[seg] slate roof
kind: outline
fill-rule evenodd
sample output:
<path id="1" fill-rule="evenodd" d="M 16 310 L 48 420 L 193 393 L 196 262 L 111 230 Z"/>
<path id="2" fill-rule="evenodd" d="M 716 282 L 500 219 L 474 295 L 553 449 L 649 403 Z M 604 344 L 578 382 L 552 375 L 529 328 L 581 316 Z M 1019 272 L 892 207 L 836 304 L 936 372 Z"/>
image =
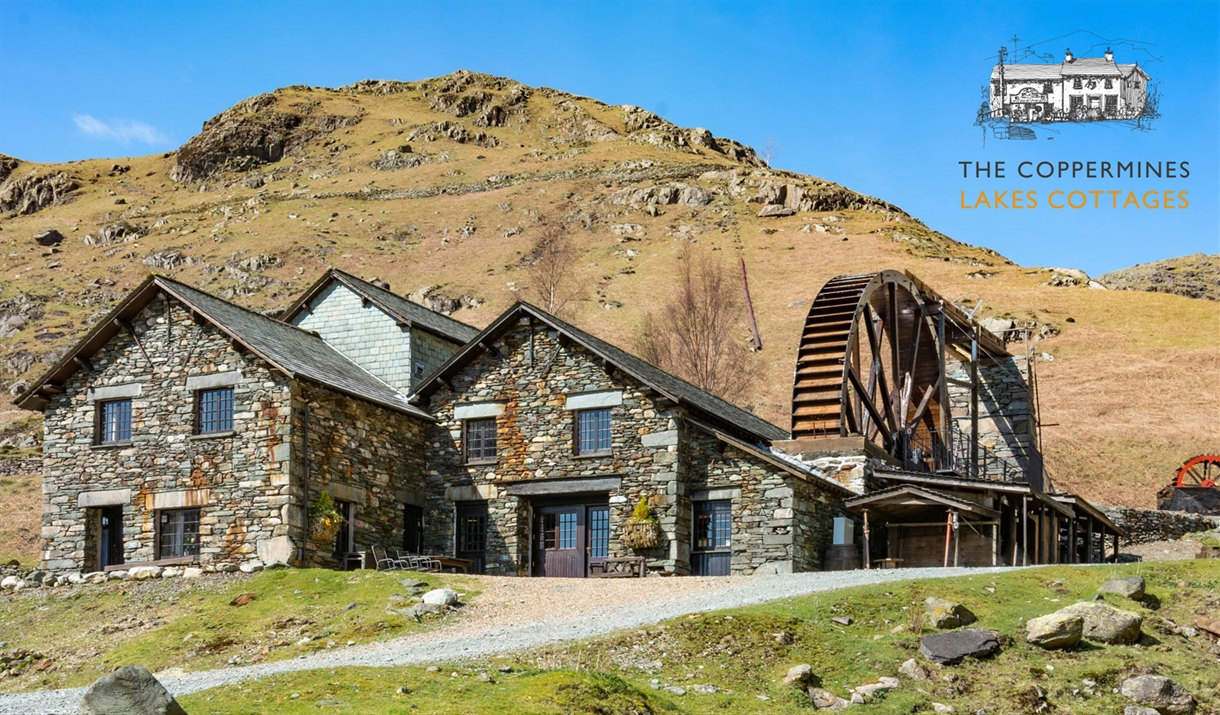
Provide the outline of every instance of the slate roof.
<path id="1" fill-rule="evenodd" d="M 315 334 L 248 310 L 173 280 L 160 276 L 152 276 L 136 289 L 55 366 L 18 400 L 17 404 L 28 409 L 40 409 L 46 402 L 39 395 L 39 389 L 49 382 L 61 384 L 80 367 L 74 357 L 91 355 L 108 342 L 120 328 L 117 321 L 133 317 L 151 302 L 157 293 L 162 291 L 186 305 L 231 338 L 291 378 L 304 378 L 343 393 L 430 421 L 431 416 L 408 402 L 404 395 L 344 356 Z"/>
<path id="2" fill-rule="evenodd" d="M 1117 66 L 1120 72 L 1125 78 L 1130 77 L 1133 72 L 1136 71 L 1148 78 L 1147 73 L 1137 64 L 1121 64 Z"/>
<path id="3" fill-rule="evenodd" d="M 472 360 L 483 343 L 489 343 L 512 327 L 517 319 L 526 315 L 548 325 L 633 377 L 676 402 L 695 410 L 713 421 L 728 425 L 763 441 L 786 440 L 791 437 L 788 432 L 649 363 L 585 332 L 528 303 L 519 302 L 499 317 L 474 340 L 453 356 L 416 389 L 413 395 L 430 395 L 452 373 Z"/>
<path id="4" fill-rule="evenodd" d="M 327 286 L 333 281 L 338 281 L 379 307 L 396 320 L 412 328 L 418 328 L 459 344 L 465 344 L 478 335 L 479 329 L 427 308 L 339 269 L 332 268 L 287 309 L 282 318 L 286 322 L 290 321 Z"/>
<path id="5" fill-rule="evenodd" d="M 1076 58 L 1069 62 L 1062 63 L 1062 73 L 1066 76 L 1083 75 L 1094 76 L 1111 76 L 1116 77 L 1120 76 L 1120 71 L 1114 63 L 1103 58 Z"/>
<path id="6" fill-rule="evenodd" d="M 1047 81 L 1062 78 L 1062 64 L 1011 64 L 1004 66 L 1004 76 L 1007 81 Z M 991 76 L 992 80 L 998 80 L 1000 76 L 999 67 L 997 64 L 993 69 Z"/>

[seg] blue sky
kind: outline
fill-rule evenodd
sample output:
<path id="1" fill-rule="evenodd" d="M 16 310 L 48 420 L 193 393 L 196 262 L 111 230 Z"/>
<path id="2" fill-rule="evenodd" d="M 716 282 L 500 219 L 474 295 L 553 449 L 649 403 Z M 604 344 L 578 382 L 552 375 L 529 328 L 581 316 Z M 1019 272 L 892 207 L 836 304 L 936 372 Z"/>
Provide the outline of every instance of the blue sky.
<path id="1" fill-rule="evenodd" d="M 52 161 L 170 151 L 198 131 L 203 121 L 246 97 L 290 84 L 337 86 L 366 78 L 420 79 L 466 67 L 617 103 L 640 104 L 683 126 L 700 126 L 758 147 L 773 139 L 776 167 L 810 173 L 889 200 L 956 239 L 994 248 L 1022 264 L 1077 266 L 1095 274 L 1131 264 L 1199 251 L 1220 252 L 1220 3 L 1071 2 L 627 3 L 158 2 L 96 3 L 0 1 L 0 152 L 31 160 Z M 1160 86 L 1162 116 L 1148 133 L 1110 126 L 1068 127 L 1025 142 L 987 140 L 971 122 L 998 46 L 1055 39 L 1038 48 L 1059 55 L 1070 45 L 1077 55 L 1099 56 L 1107 39 L 1114 42 L 1118 63 L 1140 60 Z M 1011 172 L 1019 161 L 1188 161 L 1191 177 L 1177 180 L 965 180 L 957 161 L 1007 161 Z M 1054 190 L 1189 191 L 1189 209 L 962 210 L 960 192 L 1034 190 L 1043 198 Z M 1149 43 L 1138 52 L 1121 39 Z"/>

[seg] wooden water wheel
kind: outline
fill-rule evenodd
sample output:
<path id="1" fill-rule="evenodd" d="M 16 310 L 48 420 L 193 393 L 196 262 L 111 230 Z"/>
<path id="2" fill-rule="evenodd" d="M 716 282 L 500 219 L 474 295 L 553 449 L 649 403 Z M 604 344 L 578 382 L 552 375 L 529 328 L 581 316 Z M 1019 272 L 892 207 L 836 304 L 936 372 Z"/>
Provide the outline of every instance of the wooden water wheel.
<path id="1" fill-rule="evenodd" d="M 835 277 L 824 285 L 811 307 L 802 334 L 794 378 L 792 431 L 794 439 L 861 435 L 908 468 L 936 468 L 937 455 L 943 452 L 938 428 L 945 398 L 942 349 L 932 316 L 940 306 L 928 304 L 918 287 L 901 272 L 888 271 Z"/>

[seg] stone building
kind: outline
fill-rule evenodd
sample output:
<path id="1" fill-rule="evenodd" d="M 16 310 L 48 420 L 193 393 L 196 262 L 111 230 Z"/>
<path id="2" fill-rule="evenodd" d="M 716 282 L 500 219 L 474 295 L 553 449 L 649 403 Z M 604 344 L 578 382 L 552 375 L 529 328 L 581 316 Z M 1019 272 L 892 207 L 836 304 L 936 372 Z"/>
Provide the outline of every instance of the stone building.
<path id="1" fill-rule="evenodd" d="M 678 574 L 776 573 L 819 568 L 843 499 L 852 492 L 768 446 L 788 433 L 526 304 L 515 306 L 481 332 L 340 271 L 330 271 L 276 321 L 161 276 L 142 283 L 18 400 L 20 407 L 44 412 L 43 568 L 61 571 L 117 570 L 142 565 L 286 563 L 344 567 L 373 545 L 468 559 L 476 570 L 503 574 L 585 576 L 620 557 L 643 557 L 649 569 Z M 642 498 L 656 521 L 650 543 L 631 547 L 624 538 L 627 521 Z M 325 491 L 344 520 L 337 533 L 319 533 L 309 511 Z"/>
<path id="2" fill-rule="evenodd" d="M 713 575 L 777 573 L 818 569 L 847 489 L 796 461 L 770 451 L 771 441 L 787 439 L 787 432 L 531 306 L 519 303 L 499 318 L 420 386 L 412 400 L 435 417 L 426 442 L 427 549 L 473 560 L 488 574 L 582 576 L 598 569 L 606 558 L 641 555 L 651 568 L 669 573 Z M 619 537 L 639 500 L 644 499 L 660 526 L 656 546 L 633 551 Z"/>
<path id="3" fill-rule="evenodd" d="M 1018 123 L 1095 120 L 1136 119 L 1145 111 L 1150 77 L 1138 64 L 1116 64 L 1112 51 L 1108 47 L 1102 58 L 1075 57 L 1069 48 L 1061 63 L 998 64 L 993 67 L 990 78 L 990 109 L 994 117 L 1005 116 Z"/>

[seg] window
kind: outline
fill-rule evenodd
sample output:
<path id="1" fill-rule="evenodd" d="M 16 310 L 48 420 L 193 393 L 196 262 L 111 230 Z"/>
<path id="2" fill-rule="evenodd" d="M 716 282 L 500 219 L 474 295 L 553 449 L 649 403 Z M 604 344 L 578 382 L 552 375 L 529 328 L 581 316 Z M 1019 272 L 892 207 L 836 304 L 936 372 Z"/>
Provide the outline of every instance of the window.
<path id="1" fill-rule="evenodd" d="M 1104 87 L 1105 89 L 1109 89 L 1113 88 L 1112 79 L 1107 78 L 1104 82 Z"/>
<path id="2" fill-rule="evenodd" d="M 695 513 L 694 546 L 699 551 L 724 549 L 730 546 L 731 530 L 731 504 L 727 501 L 712 501 L 710 502 L 696 502 L 694 509 Z"/>
<path id="3" fill-rule="evenodd" d="M 581 411 L 577 412 L 576 431 L 576 451 L 578 455 L 610 454 L 612 447 L 611 416 L 611 408 L 600 408 Z"/>
<path id="4" fill-rule="evenodd" d="M 459 519 L 458 538 L 458 552 L 463 553 L 483 552 L 485 547 L 487 518 L 485 514 L 473 514 L 471 515 L 464 515 Z"/>
<path id="5" fill-rule="evenodd" d="M 1083 89 L 1082 79 L 1077 78 L 1073 80 L 1073 89 Z"/>
<path id="6" fill-rule="evenodd" d="M 425 364 L 421 361 L 415 361 L 413 364 L 413 375 L 414 379 L 419 380 L 423 379 L 426 375 L 426 369 Z"/>
<path id="7" fill-rule="evenodd" d="M 609 509 L 605 507 L 590 507 L 589 512 L 589 554 L 591 558 L 606 558 L 608 554 L 609 534 Z"/>
<path id="8" fill-rule="evenodd" d="M 465 459 L 467 463 L 481 463 L 494 462 L 497 457 L 496 439 L 497 435 L 497 421 L 495 417 L 489 418 L 469 419 L 464 421 L 464 443 Z"/>
<path id="9" fill-rule="evenodd" d="M 1053 87 L 1051 82 L 1045 82 L 1043 86 L 1043 93 L 1050 95 L 1053 91 Z"/>
<path id="10" fill-rule="evenodd" d="M 97 428 L 95 444 L 115 444 L 131 442 L 131 399 L 126 399 L 100 402 L 97 407 Z"/>
<path id="11" fill-rule="evenodd" d="M 233 431 L 234 391 L 233 387 L 224 387 L 212 389 L 198 390 L 196 398 L 196 434 L 208 434 Z"/>
<path id="12" fill-rule="evenodd" d="M 200 509 L 195 509 L 164 510 L 159 512 L 158 559 L 199 556 L 199 535 Z"/>

